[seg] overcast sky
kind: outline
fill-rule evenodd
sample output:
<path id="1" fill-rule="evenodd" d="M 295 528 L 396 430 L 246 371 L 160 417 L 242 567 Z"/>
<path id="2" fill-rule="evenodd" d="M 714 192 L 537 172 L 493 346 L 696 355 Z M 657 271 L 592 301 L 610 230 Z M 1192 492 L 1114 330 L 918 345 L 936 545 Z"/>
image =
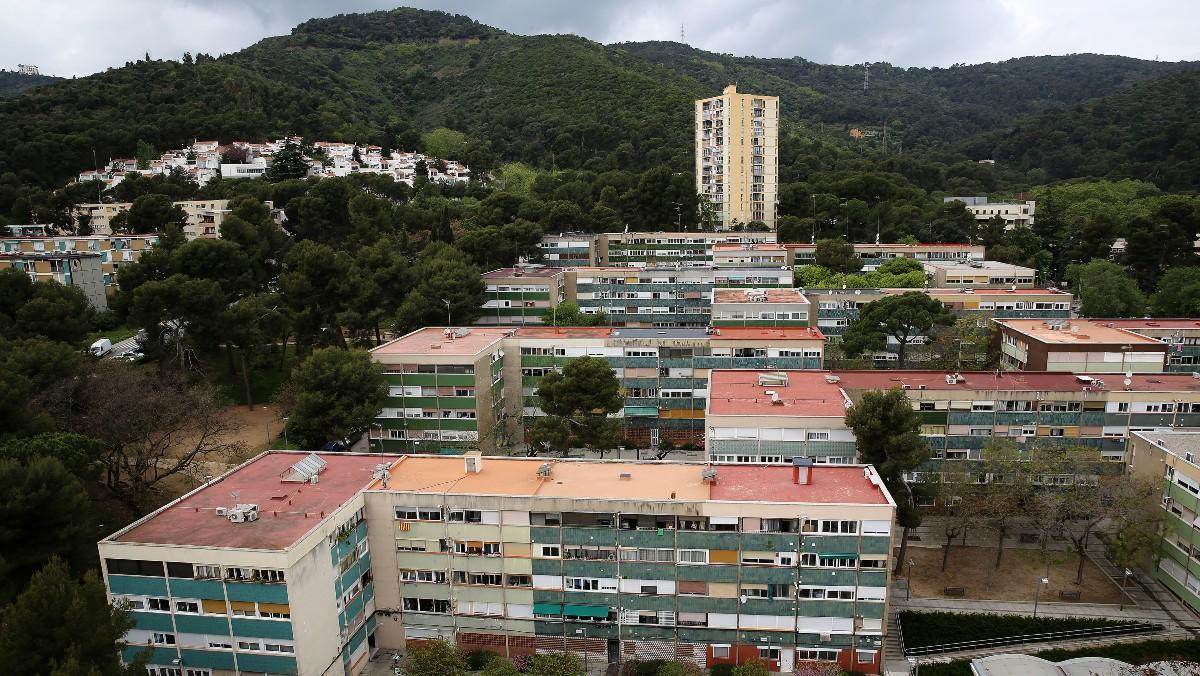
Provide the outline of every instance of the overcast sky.
<path id="1" fill-rule="evenodd" d="M 1200 2 L 1193 0 L 764 0 L 743 3 L 736 0 L 449 0 L 442 2 L 410 2 L 414 6 L 466 14 L 482 22 L 519 34 L 572 33 L 606 43 L 651 40 L 679 40 L 682 23 L 688 45 L 716 52 L 773 57 L 799 56 L 819 62 L 844 64 L 884 61 L 901 66 L 938 66 L 1001 60 L 1017 56 L 1095 52 L 1165 60 L 1200 60 Z M 89 74 L 149 54 L 156 58 L 179 58 L 185 51 L 218 54 L 236 51 L 266 36 L 284 34 L 305 18 L 394 7 L 394 3 L 375 0 L 85 0 L 0 0 L 0 67 L 12 70 L 24 63 L 39 65 L 42 73 L 65 76 Z"/>

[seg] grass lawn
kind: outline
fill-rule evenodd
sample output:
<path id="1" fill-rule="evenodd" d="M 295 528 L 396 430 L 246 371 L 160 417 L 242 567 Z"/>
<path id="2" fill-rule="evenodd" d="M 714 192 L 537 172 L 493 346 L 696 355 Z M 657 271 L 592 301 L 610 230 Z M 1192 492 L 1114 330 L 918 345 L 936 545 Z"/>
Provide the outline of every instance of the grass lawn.
<path id="1" fill-rule="evenodd" d="M 1091 618 L 1053 618 L 982 613 L 926 612 L 906 611 L 900 614 L 905 648 L 912 649 L 948 643 L 957 643 L 1083 629 L 1141 624 L 1136 622 Z"/>
<path id="2" fill-rule="evenodd" d="M 1070 650 L 1055 649 L 1033 653 L 1038 657 L 1056 662 L 1081 657 L 1104 657 L 1119 660 L 1137 665 L 1161 661 L 1200 662 L 1200 640 L 1150 640 L 1144 641 Z M 919 671 L 923 676 L 973 676 L 969 660 L 958 660 L 947 663 L 936 663 L 922 664 Z"/>

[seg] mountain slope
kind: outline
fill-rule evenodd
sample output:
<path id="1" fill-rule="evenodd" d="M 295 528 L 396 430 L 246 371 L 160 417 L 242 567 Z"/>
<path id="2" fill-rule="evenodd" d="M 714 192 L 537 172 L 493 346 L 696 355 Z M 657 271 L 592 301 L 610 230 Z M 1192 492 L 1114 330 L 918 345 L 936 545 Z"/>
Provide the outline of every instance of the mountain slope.
<path id="1" fill-rule="evenodd" d="M 801 59 L 762 59 L 714 54 L 671 42 L 632 43 L 607 46 L 572 36 L 523 36 L 506 33 L 459 15 L 408 9 L 314 19 L 298 25 L 289 35 L 269 38 L 222 59 L 198 58 L 194 65 L 149 61 L 39 88 L 0 103 L 0 170 L 46 186 L 57 185 L 90 164 L 93 147 L 100 158 L 129 155 L 140 138 L 160 148 L 177 147 L 197 137 L 258 138 L 291 132 L 391 145 L 398 129 L 446 126 L 466 132 L 473 139 L 470 160 L 485 168 L 490 162 L 517 160 L 544 167 L 639 170 L 663 162 L 689 172 L 692 152 L 692 99 L 715 94 L 732 81 L 742 89 L 780 95 L 786 122 L 803 124 L 800 133 L 809 135 L 823 125 L 827 133 L 888 123 L 890 145 L 908 154 L 925 149 L 949 156 L 962 147 L 989 157 L 1003 133 L 1016 128 L 1021 117 L 1123 90 L 1132 83 L 1196 66 L 1092 55 L 1037 57 L 945 69 L 900 68 L 872 63 L 870 88 L 862 90 L 862 67 L 820 65 Z M 1160 127 L 1187 118 L 1181 108 L 1152 117 Z M 1044 128 L 1028 125 L 1030 146 Z M 991 134 L 982 143 L 965 144 L 982 133 Z M 1068 163 L 1051 175 L 1078 170 Z M 1033 160 L 1019 159 L 1023 166 L 1038 166 Z"/>
<path id="2" fill-rule="evenodd" d="M 1168 75 L 1138 83 L 1127 89 L 1067 108 L 1053 109 L 1017 123 L 1011 131 L 989 135 L 969 147 L 972 152 L 1036 173 L 1038 179 L 1049 180 L 1090 176 L 1114 179 L 1133 178 L 1151 181 L 1166 190 L 1200 190 L 1200 123 L 1194 114 L 1200 107 L 1200 71 Z"/>
<path id="3" fill-rule="evenodd" d="M 0 69 L 0 98 L 15 96 L 28 89 L 38 86 L 55 82 L 62 79 L 54 76 L 36 75 L 27 75 L 14 71 Z"/>

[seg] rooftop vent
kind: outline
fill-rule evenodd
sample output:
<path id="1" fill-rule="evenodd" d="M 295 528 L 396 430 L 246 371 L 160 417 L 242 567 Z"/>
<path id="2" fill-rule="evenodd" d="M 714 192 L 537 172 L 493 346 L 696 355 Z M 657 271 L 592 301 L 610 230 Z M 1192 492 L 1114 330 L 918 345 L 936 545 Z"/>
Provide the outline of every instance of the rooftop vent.
<path id="1" fill-rule="evenodd" d="M 787 373 L 783 372 L 765 372 L 757 374 L 757 382 L 759 386 L 767 387 L 772 386 L 779 386 L 786 387 L 789 381 Z"/>
<path id="2" fill-rule="evenodd" d="M 710 467 L 703 469 L 702 478 L 703 482 L 708 483 L 715 483 L 717 480 L 717 469 Z"/>
<path id="3" fill-rule="evenodd" d="M 537 476 L 544 478 L 550 478 L 552 471 L 552 463 L 542 463 L 539 467 L 537 471 Z"/>
<path id="4" fill-rule="evenodd" d="M 231 509 L 226 510 L 226 516 L 231 523 L 243 523 L 252 522 L 258 520 L 259 514 L 258 505 L 250 503 L 238 503 Z"/>
<path id="5" fill-rule="evenodd" d="M 767 391 L 766 394 L 770 395 L 771 404 L 774 405 L 781 406 L 785 403 L 781 399 L 779 395 L 776 391 Z"/>
<path id="6" fill-rule="evenodd" d="M 632 480 L 632 473 L 625 472 L 619 474 L 619 479 L 625 481 Z"/>
<path id="7" fill-rule="evenodd" d="M 792 457 L 791 461 L 793 468 L 793 483 L 799 485 L 808 485 L 811 481 L 811 475 L 813 460 L 807 457 Z"/>
<path id="8" fill-rule="evenodd" d="M 382 488 L 387 489 L 390 478 L 390 463 L 380 463 L 375 466 L 372 473 L 374 479 L 380 482 Z"/>
<path id="9" fill-rule="evenodd" d="M 954 385 L 958 384 L 960 382 L 965 381 L 965 378 L 958 373 L 954 373 L 952 374 L 947 374 L 945 377 L 945 381 L 947 384 Z"/>
<path id="10" fill-rule="evenodd" d="M 827 374 L 824 378 L 826 383 L 835 384 L 840 382 L 840 376 L 833 374 Z"/>
<path id="11" fill-rule="evenodd" d="M 318 483 L 318 475 L 327 468 L 327 462 L 315 453 L 310 453 L 303 459 L 291 466 L 281 474 L 281 481 L 286 482 L 310 483 L 314 484 Z"/>

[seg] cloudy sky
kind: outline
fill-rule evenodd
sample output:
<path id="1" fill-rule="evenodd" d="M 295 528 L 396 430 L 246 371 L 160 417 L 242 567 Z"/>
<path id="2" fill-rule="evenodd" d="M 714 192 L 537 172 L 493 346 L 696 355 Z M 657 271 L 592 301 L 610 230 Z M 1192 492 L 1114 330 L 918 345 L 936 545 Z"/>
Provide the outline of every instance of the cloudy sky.
<path id="1" fill-rule="evenodd" d="M 573 33 L 606 43 L 648 40 L 679 40 L 682 23 L 688 44 L 711 51 L 774 57 L 800 56 L 817 62 L 846 64 L 883 61 L 903 66 L 942 66 L 1000 60 L 1017 56 L 1094 52 L 1167 60 L 1200 60 L 1200 1 L 1187 0 L 759 0 L 448 0 L 441 2 L 410 2 L 414 6 L 465 14 L 490 25 L 520 34 Z M 236 51 L 266 36 L 284 34 L 303 19 L 396 6 L 392 0 L 107 0 L 0 0 L 0 68 L 13 69 L 20 63 L 37 64 L 43 73 L 66 76 L 88 74 L 150 54 L 156 58 L 179 58 L 185 51 L 218 54 Z"/>

